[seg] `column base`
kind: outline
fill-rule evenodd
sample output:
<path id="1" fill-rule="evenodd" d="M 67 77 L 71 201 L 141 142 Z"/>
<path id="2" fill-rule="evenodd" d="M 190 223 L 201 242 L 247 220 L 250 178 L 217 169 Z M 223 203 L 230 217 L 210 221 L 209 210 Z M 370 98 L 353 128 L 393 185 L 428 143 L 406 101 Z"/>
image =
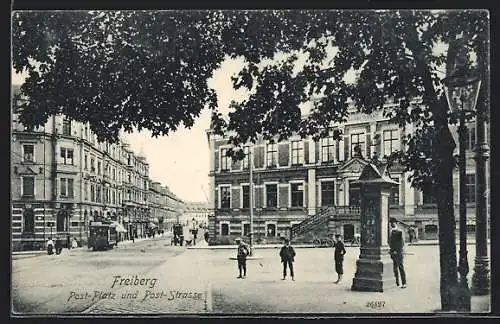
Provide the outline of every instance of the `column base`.
<path id="1" fill-rule="evenodd" d="M 357 270 L 353 279 L 351 290 L 356 291 L 379 292 L 383 292 L 389 289 L 395 289 L 396 285 L 393 269 L 393 262 L 389 257 L 383 256 L 379 256 L 379 259 L 371 258 L 361 258 L 356 261 Z"/>
<path id="2" fill-rule="evenodd" d="M 490 284 L 489 263 L 489 257 L 475 257 L 475 263 L 474 272 L 472 278 L 472 286 L 471 291 L 473 295 L 477 296 L 490 294 L 491 288 Z"/>

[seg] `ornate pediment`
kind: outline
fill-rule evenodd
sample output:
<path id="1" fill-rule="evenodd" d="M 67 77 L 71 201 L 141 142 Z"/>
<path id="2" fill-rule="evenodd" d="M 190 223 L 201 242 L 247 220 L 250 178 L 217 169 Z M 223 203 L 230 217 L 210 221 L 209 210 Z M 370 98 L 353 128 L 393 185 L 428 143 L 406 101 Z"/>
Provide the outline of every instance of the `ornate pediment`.
<path id="1" fill-rule="evenodd" d="M 346 173 L 360 173 L 363 169 L 368 163 L 368 162 L 360 158 L 355 157 L 345 163 L 339 170 L 339 172 Z"/>

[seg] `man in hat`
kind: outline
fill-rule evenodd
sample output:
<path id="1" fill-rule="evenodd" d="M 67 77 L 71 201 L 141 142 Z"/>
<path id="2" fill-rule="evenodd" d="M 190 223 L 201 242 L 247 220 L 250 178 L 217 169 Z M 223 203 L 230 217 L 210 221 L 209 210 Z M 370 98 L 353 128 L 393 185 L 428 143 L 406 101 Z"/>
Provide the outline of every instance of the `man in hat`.
<path id="1" fill-rule="evenodd" d="M 281 261 L 283 264 L 283 276 L 282 280 L 286 280 L 287 270 L 287 264 L 289 268 L 292 280 L 294 281 L 294 273 L 293 266 L 294 258 L 296 254 L 293 248 L 290 244 L 289 240 L 285 238 L 284 241 L 284 246 L 281 248 L 280 253 Z"/>
<path id="2" fill-rule="evenodd" d="M 237 252 L 237 259 L 238 265 L 239 275 L 237 278 L 245 279 L 246 277 L 246 259 L 250 252 L 247 246 L 244 242 L 242 242 L 241 238 L 236 238 L 235 241 L 238 245 Z"/>
<path id="3" fill-rule="evenodd" d="M 399 276 L 400 275 L 402 284 L 401 288 L 406 288 L 406 275 L 403 262 L 404 250 L 404 236 L 402 230 L 397 226 L 398 221 L 394 218 L 390 218 L 391 229 L 389 243 L 390 249 L 389 253 L 393 262 L 393 266 L 394 274 L 396 278 L 396 285 L 399 286 L 400 285 Z"/>
<path id="4" fill-rule="evenodd" d="M 344 254 L 345 256 L 346 252 L 344 244 L 342 241 L 342 237 L 339 233 L 335 235 L 336 240 L 334 244 L 334 253 L 335 269 L 337 273 L 338 277 L 336 281 L 333 283 L 338 284 L 342 281 L 343 273 L 344 273 L 343 268 Z"/>

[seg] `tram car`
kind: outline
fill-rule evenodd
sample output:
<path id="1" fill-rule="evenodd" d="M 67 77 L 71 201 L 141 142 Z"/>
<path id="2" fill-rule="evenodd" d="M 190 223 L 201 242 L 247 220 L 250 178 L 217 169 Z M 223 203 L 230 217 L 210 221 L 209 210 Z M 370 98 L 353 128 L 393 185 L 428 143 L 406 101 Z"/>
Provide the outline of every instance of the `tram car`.
<path id="1" fill-rule="evenodd" d="M 89 230 L 88 248 L 92 248 L 92 250 L 107 250 L 112 248 L 117 245 L 117 233 L 116 226 L 112 222 L 102 221 L 94 221 L 90 223 Z"/>

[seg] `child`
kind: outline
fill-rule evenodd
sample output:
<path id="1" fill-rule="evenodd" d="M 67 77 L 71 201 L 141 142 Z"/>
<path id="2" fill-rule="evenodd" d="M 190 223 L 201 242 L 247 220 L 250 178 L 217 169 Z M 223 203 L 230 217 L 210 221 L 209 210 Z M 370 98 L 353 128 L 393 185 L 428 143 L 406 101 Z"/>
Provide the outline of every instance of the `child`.
<path id="1" fill-rule="evenodd" d="M 336 241 L 334 245 L 335 250 L 334 252 L 335 268 L 338 275 L 338 279 L 333 283 L 337 284 L 341 282 L 343 274 L 343 264 L 344 256 L 346 253 L 345 247 L 340 234 L 335 234 Z"/>

